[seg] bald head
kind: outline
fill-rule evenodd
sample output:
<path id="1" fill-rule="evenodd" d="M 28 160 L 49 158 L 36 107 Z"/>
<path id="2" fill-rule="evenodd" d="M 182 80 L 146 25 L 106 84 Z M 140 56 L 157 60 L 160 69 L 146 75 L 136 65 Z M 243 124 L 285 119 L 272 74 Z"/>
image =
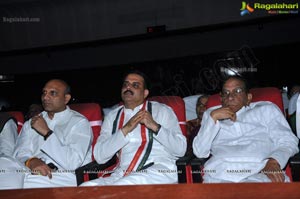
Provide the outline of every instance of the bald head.
<path id="1" fill-rule="evenodd" d="M 66 109 L 67 104 L 71 98 L 69 85 L 64 81 L 59 79 L 52 79 L 46 83 L 43 89 L 41 99 L 44 110 L 48 112 L 48 115 L 53 117 L 55 113 L 60 112 Z"/>

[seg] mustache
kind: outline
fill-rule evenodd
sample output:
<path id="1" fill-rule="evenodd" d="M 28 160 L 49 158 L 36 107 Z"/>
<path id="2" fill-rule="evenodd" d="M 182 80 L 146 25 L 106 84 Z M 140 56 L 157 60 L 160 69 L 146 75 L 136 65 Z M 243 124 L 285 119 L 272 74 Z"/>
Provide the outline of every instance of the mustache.
<path id="1" fill-rule="evenodd" d="M 127 90 L 123 92 L 123 94 L 130 93 L 132 96 L 134 94 L 133 91 L 129 90 Z"/>

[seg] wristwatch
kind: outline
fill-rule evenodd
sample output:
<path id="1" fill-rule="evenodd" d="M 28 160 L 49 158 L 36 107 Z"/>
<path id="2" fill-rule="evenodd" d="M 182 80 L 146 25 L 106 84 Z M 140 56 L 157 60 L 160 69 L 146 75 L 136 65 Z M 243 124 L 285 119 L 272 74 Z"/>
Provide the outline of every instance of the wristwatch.
<path id="1" fill-rule="evenodd" d="M 158 128 L 157 129 L 154 133 L 157 135 L 161 128 L 161 126 L 162 125 L 158 124 Z"/>
<path id="2" fill-rule="evenodd" d="M 46 139 L 54 132 L 51 130 L 50 129 L 44 137 L 44 140 L 48 140 Z"/>

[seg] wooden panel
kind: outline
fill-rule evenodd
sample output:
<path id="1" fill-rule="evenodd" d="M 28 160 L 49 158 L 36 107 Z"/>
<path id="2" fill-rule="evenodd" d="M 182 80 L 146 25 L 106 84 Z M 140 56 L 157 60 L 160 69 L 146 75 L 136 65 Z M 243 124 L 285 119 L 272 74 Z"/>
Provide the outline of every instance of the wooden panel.
<path id="1" fill-rule="evenodd" d="M 300 198 L 300 183 L 293 182 L 295 183 L 252 183 L 220 184 L 187 184 L 165 185 L 143 185 L 121 186 L 91 187 L 81 187 L 59 188 L 47 188 L 15 190 L 4 190 L 0 191 L 0 198 L 11 199 L 17 199 L 21 198 L 32 199 L 39 198 L 37 199 L 72 198 L 80 199 L 95 198 L 131 198 L 129 199 L 142 198 L 146 199 L 153 198 L 175 199 L 204 198 L 211 198 L 215 199 L 222 198 L 238 199 L 247 198 L 255 199 L 253 198 L 280 199 L 287 199 Z"/>

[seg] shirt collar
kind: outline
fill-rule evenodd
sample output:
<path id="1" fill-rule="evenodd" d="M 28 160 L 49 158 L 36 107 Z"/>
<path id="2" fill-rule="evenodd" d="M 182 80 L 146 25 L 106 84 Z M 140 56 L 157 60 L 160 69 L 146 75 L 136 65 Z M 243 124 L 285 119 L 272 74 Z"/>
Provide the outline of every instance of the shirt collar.
<path id="1" fill-rule="evenodd" d="M 55 113 L 53 118 L 51 119 L 54 120 L 64 120 L 64 119 L 68 112 L 69 114 L 70 110 L 69 106 L 66 106 L 66 109 L 60 112 Z M 50 120 L 51 120 L 48 115 L 46 111 L 43 111 L 43 117 L 45 117 Z"/>

